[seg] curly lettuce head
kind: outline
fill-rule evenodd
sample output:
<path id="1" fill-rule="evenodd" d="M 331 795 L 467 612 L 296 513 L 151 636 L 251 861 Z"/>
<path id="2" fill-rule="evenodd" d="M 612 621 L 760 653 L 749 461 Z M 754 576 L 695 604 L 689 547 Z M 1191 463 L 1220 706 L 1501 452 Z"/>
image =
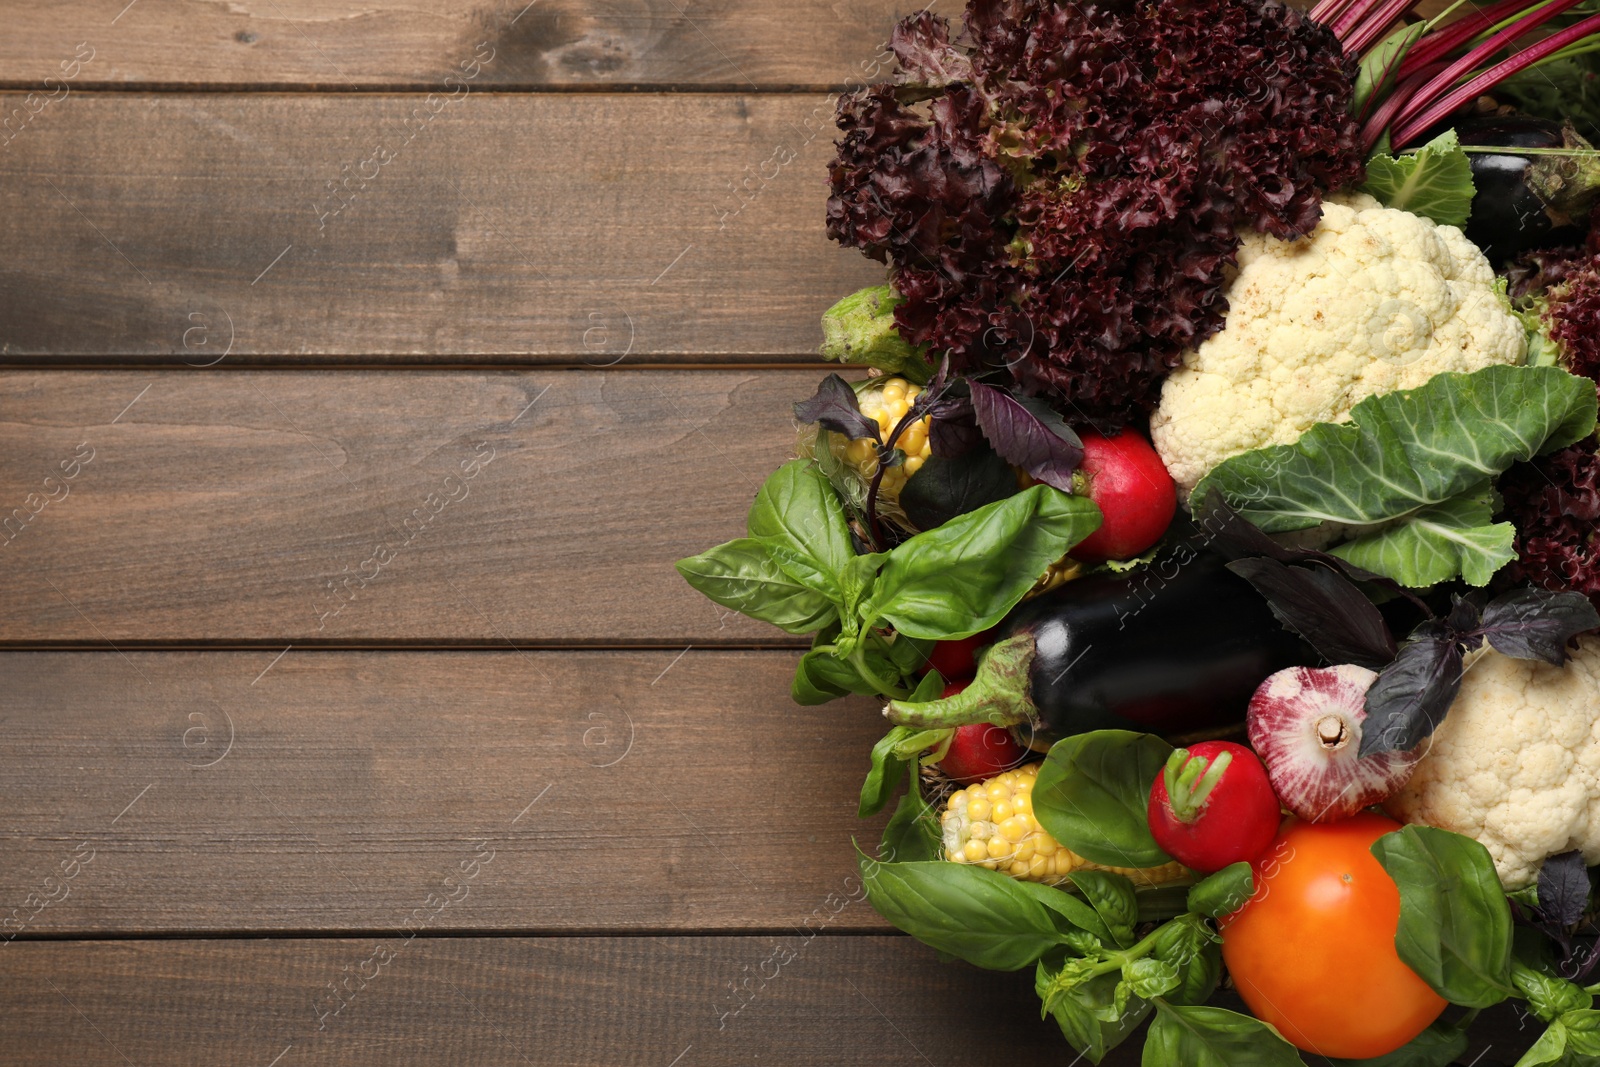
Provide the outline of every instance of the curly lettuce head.
<path id="1" fill-rule="evenodd" d="M 1358 130 L 1348 113 L 1355 68 L 1329 30 L 1273 0 L 1174 0 L 1097 4 L 1043 0 L 969 0 L 961 34 L 952 42 L 946 20 L 924 13 L 902 21 L 890 42 L 900 64 L 896 82 L 850 93 L 840 100 L 838 157 L 830 167 L 829 236 L 891 266 L 898 326 L 909 342 L 948 352 L 958 371 L 1006 370 L 1030 392 L 1050 396 L 1071 419 L 1110 426 L 1136 419 L 1156 403 L 1161 380 L 1185 352 L 1218 329 L 1227 306 L 1221 292 L 1243 231 L 1292 238 L 1309 232 L 1320 218 L 1322 193 L 1362 177 Z"/>

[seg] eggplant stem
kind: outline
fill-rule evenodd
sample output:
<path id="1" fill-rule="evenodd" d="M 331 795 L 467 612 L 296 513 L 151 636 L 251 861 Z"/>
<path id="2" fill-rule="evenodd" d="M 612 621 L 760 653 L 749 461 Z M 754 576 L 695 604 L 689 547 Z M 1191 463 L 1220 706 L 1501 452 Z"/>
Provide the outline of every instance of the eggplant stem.
<path id="1" fill-rule="evenodd" d="M 1394 142 L 1397 147 L 1406 146 L 1437 122 L 1449 115 L 1462 105 L 1512 75 L 1536 63 L 1540 60 L 1600 30 L 1600 15 L 1592 15 L 1513 55 L 1429 106 L 1394 132 Z"/>
<path id="2" fill-rule="evenodd" d="M 1001 727 L 1033 722 L 1037 711 L 1031 700 L 1029 679 L 1035 652 L 1034 635 L 1025 631 L 1007 638 L 990 647 L 980 661 L 975 679 L 964 689 L 950 696 L 930 701 L 915 702 L 902 699 L 890 700 L 884 709 L 884 716 L 895 724 L 923 729 L 946 728 L 985 722 Z"/>

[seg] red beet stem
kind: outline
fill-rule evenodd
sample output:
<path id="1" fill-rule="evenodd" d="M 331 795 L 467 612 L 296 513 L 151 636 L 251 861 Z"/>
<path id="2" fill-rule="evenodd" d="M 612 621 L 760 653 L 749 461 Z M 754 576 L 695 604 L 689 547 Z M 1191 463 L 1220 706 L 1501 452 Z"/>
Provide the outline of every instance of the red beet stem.
<path id="1" fill-rule="evenodd" d="M 1345 46 L 1346 52 L 1354 54 L 1354 50 L 1347 44 L 1350 34 L 1363 24 L 1371 13 L 1384 4 L 1386 0 L 1353 0 L 1333 21 L 1330 25 L 1334 33 Z"/>
<path id="2" fill-rule="evenodd" d="M 1386 37 L 1402 15 L 1413 6 L 1416 0 L 1387 0 L 1381 7 L 1356 30 L 1343 45 L 1347 53 L 1356 54 L 1365 53 L 1369 47 Z"/>
<path id="3" fill-rule="evenodd" d="M 1370 153 L 1392 121 L 1394 116 L 1413 96 L 1421 87 L 1427 83 L 1442 66 L 1436 65 L 1415 72 L 1396 86 L 1367 120 L 1362 131 L 1362 141 L 1365 152 Z"/>
<path id="4" fill-rule="evenodd" d="M 1508 26 L 1455 61 L 1428 83 L 1396 116 L 1396 123 L 1404 124 L 1441 94 L 1492 56 L 1506 48 L 1523 36 L 1576 5 L 1584 0 L 1556 0 L 1541 10 Z"/>
<path id="5" fill-rule="evenodd" d="M 1600 32 L 1600 13 L 1589 17 L 1513 55 L 1431 104 L 1398 127 L 1393 134 L 1393 143 L 1396 148 L 1406 147 L 1427 130 L 1465 104 L 1512 75 L 1537 63 L 1544 58 L 1593 33 Z M 1563 5 L 1551 5 L 1563 9 L 1572 5 L 1564 1 Z"/>
<path id="6" fill-rule="evenodd" d="M 1331 27 L 1331 21 L 1337 17 L 1349 4 L 1352 0 L 1320 0 L 1309 13 L 1309 17 L 1318 22 Z"/>
<path id="7" fill-rule="evenodd" d="M 1540 0 L 1501 0 L 1485 9 L 1472 11 L 1456 22 L 1426 35 L 1410 50 L 1397 76 L 1404 80 L 1418 70 L 1447 55 L 1479 34 L 1491 29 L 1504 20 L 1536 4 Z"/>

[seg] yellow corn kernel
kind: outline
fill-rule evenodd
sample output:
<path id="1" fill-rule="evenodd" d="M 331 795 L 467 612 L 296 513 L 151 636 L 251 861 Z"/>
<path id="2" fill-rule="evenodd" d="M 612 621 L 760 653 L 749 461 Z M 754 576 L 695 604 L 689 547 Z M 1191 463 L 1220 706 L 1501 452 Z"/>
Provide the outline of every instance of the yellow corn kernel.
<path id="1" fill-rule="evenodd" d="M 1119 868 L 1092 863 L 1059 844 L 1040 826 L 1032 812 L 1031 794 L 1040 765 L 1034 762 L 952 793 L 941 817 L 944 853 L 950 861 L 980 865 L 1025 880 L 1055 884 L 1067 881 L 1070 873 L 1081 870 L 1106 870 L 1126 876 L 1138 886 L 1151 886 L 1169 883 L 1187 875 L 1188 871 L 1176 862 L 1153 868 Z"/>

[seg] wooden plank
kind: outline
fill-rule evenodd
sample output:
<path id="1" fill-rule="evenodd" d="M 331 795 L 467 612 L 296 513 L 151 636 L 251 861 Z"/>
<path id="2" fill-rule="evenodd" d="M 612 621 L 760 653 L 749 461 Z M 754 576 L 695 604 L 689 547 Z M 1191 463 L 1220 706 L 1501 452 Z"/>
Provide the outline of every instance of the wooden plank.
<path id="1" fill-rule="evenodd" d="M 1072 1055 L 1052 1026 L 1039 1020 L 1029 974 L 990 975 L 965 966 L 938 966 L 933 953 L 903 937 L 822 937 L 804 944 L 799 937 L 472 939 L 161 942 L 14 944 L 0 951 L 0 970 L 9 993 L 0 1033 L 8 1064 L 267 1064 L 282 1053 L 276 1067 L 413 1063 L 689 1066 L 762 1064 L 990 1065 L 1001 1047 L 1007 1063 L 1061 1065 Z M 341 1004 L 329 987 L 347 977 L 350 992 Z M 731 990 L 748 978 L 755 998 L 737 999 Z"/>
<path id="2" fill-rule="evenodd" d="M 671 562 L 743 533 L 744 513 L 765 475 L 794 453 L 795 432 L 788 408 L 814 389 L 818 371 L 545 371 L 522 373 L 168 372 L 73 374 L 13 371 L 0 374 L 0 586 L 7 590 L 0 640 L 13 646 L 73 642 L 101 648 L 146 642 L 526 645 L 795 645 L 798 640 L 713 605 L 686 586 Z"/>
<path id="3" fill-rule="evenodd" d="M 831 99 L 818 95 L 515 95 L 475 92 L 465 85 L 455 95 L 73 94 L 42 108 L 0 152 L 0 360 L 152 362 L 180 365 L 355 362 L 634 364 L 643 362 L 814 361 L 820 314 L 841 295 L 882 280 L 882 268 L 824 238 L 825 166 L 834 149 Z M 22 106 L 23 96 L 0 94 L 0 116 Z"/>
<path id="4" fill-rule="evenodd" d="M 860 699 L 806 710 L 787 699 L 793 652 L 396 653 L 295 650 L 278 653 L 7 653 L 0 657 L 4 757 L 0 769 L 0 937 L 246 931 L 579 931 L 883 929 L 861 894 L 851 836 L 874 843 L 881 823 L 854 817 L 867 751 L 883 730 L 875 705 Z"/>
<path id="5" fill-rule="evenodd" d="M 278 1067 L 412 1063 L 643 1065 L 681 1067 L 775 1063 L 802 1065 L 1063 1065 L 1074 1055 L 1052 1024 L 1039 1020 L 1030 973 L 994 974 L 960 964 L 940 965 L 931 951 L 905 937 L 851 936 L 819 938 L 623 938 L 204 941 L 17 943 L 0 950 L 0 977 L 9 991 L 0 1036 L 11 1065 L 274 1064 Z M 1537 1034 L 1502 1006 L 1480 1017 L 1464 1065 L 1505 1067 Z M 1142 1042 L 1137 1035 L 1102 1061 L 1108 1067 L 1136 1067 Z"/>
<path id="6" fill-rule="evenodd" d="M 824 87 L 871 75 L 867 62 L 888 37 L 901 4 L 885 0 L 861 0 L 847 5 L 808 0 L 780 4 L 755 0 L 707 0 L 660 3 L 650 0 L 539 0 L 441 0 L 425 7 L 388 0 L 322 2 L 275 0 L 265 4 L 219 3 L 214 0 L 131 4 L 124 0 L 69 0 L 46 9 L 10 11 L 0 50 L 4 86 L 31 89 L 68 71 L 70 87 L 186 87 L 363 89 L 398 88 L 433 90 L 476 54 L 494 56 L 479 77 L 484 84 L 503 89 L 670 85 L 748 89 L 799 86 Z"/>

